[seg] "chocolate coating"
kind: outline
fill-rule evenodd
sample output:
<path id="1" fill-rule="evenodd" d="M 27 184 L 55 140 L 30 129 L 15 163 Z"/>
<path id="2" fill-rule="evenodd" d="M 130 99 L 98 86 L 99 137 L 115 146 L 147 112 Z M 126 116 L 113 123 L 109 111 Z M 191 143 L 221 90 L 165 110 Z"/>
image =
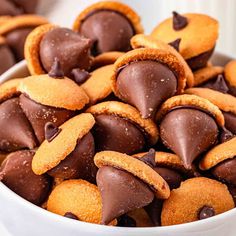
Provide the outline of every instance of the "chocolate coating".
<path id="1" fill-rule="evenodd" d="M 73 116 L 74 112 L 69 110 L 47 106 L 38 103 L 32 100 L 22 93 L 20 96 L 20 105 L 26 116 L 30 122 L 33 128 L 35 134 L 40 144 L 44 141 L 45 137 L 45 125 L 47 122 L 51 122 L 57 126 L 58 127 L 71 117 Z"/>
<path id="2" fill-rule="evenodd" d="M 160 125 L 160 135 L 162 140 L 164 144 L 174 152 L 181 158 L 186 169 L 191 169 L 192 163 L 201 153 L 208 150 L 211 146 L 215 144 L 217 140 L 219 131 L 217 125 L 215 121 L 211 116 L 204 112 L 196 109 L 183 107 L 171 111 L 165 116 Z"/>
<path id="3" fill-rule="evenodd" d="M 128 212 L 136 209 L 141 208 L 149 204 L 154 198 L 154 194 L 149 187 L 142 181 L 131 174 L 125 171 L 117 169 L 113 167 L 107 166 L 103 166 L 98 170 L 97 177 L 97 183 L 102 199 L 102 224 L 108 224 L 114 219 Z"/>
<path id="4" fill-rule="evenodd" d="M 13 16 L 18 15 L 23 13 L 22 10 L 23 9 L 18 8 L 12 1 L 6 0 L 0 0 L 0 16 L 4 16 L 6 15 Z"/>
<path id="5" fill-rule="evenodd" d="M 7 43 L 10 47 L 15 55 L 16 61 L 20 61 L 24 59 L 24 46 L 26 38 L 28 35 L 33 29 L 32 27 L 28 27 L 26 28 L 22 28 L 16 29 L 6 34 L 6 39 Z"/>
<path id="6" fill-rule="evenodd" d="M 95 55 L 110 51 L 123 51 L 125 52 L 131 49 L 130 44 L 130 38 L 134 35 L 134 31 L 132 26 L 128 19 L 123 15 L 117 12 L 108 10 L 100 10 L 94 12 L 87 17 L 82 24 L 80 29 L 80 33 L 86 37 L 91 39 L 95 42 L 92 53 Z"/>
<path id="7" fill-rule="evenodd" d="M 1 61 L 0 66 L 0 76 L 3 73 L 15 64 L 15 60 L 14 56 L 11 51 L 8 47 L 7 45 L 0 45 L 0 63 Z"/>
<path id="8" fill-rule="evenodd" d="M 167 99 L 172 96 L 176 93 L 177 85 L 177 80 L 173 72 L 166 66 L 158 62 L 154 61 L 146 60 L 148 61 L 142 61 L 134 62 L 122 69 L 117 77 L 117 81 L 116 85 L 120 96 L 124 101 L 136 107 L 140 112 L 143 118 L 154 117 L 159 106 L 163 102 Z"/>
<path id="9" fill-rule="evenodd" d="M 206 66 L 208 61 L 212 55 L 214 51 L 215 46 L 214 48 L 201 54 L 186 60 L 186 61 L 190 68 L 194 71 L 198 69 L 202 68 Z"/>
<path id="10" fill-rule="evenodd" d="M 0 104 L 0 151 L 11 152 L 21 149 L 26 148 L 33 149 L 36 145 L 36 140 L 31 126 L 21 108 L 19 104 L 19 98 L 12 98 Z"/>
<path id="11" fill-rule="evenodd" d="M 78 68 L 87 70 L 90 66 L 91 62 L 90 53 L 91 41 L 88 39 L 82 37 L 78 34 L 69 29 L 65 28 L 55 28 L 45 34 L 41 41 L 40 46 L 40 52 L 39 52 L 42 65 L 46 72 L 50 71 L 56 57 L 59 61 L 62 69 L 65 75 L 71 77 L 71 73 L 74 68 Z"/>
<path id="12" fill-rule="evenodd" d="M 236 135 L 236 115 L 233 114 L 229 112 L 223 112 L 223 113 L 225 120 L 225 127 L 229 130 L 235 135 Z"/>
<path id="13" fill-rule="evenodd" d="M 215 212 L 213 208 L 208 206 L 204 206 L 200 211 L 199 214 L 198 219 L 199 217 L 199 221 L 200 220 L 206 219 L 215 215 Z"/>
<path id="14" fill-rule="evenodd" d="M 41 204 L 45 201 L 48 196 L 51 186 L 51 179 L 46 175 L 36 175 L 32 170 L 31 165 L 34 152 L 32 151 L 22 150 L 24 151 L 18 151 L 9 155 L 4 161 L 1 166 L 0 171 L 1 181 L 13 191 L 25 199 L 37 205 Z"/>
<path id="15" fill-rule="evenodd" d="M 145 144 L 145 138 L 143 132 L 131 122 L 123 118 L 113 115 L 109 115 L 104 114 L 95 116 L 96 122 L 93 131 L 94 136 L 96 145 L 96 151 L 108 150 L 120 152 L 130 154 L 136 153 L 140 151 L 144 148 Z"/>
<path id="16" fill-rule="evenodd" d="M 212 174 L 218 179 L 229 184 L 236 186 L 236 159 L 235 157 L 232 159 L 228 159 L 220 163 L 211 170 Z"/>
<path id="17" fill-rule="evenodd" d="M 94 139 L 91 133 L 89 131 L 89 133 L 85 135 L 82 139 L 77 141 L 77 144 L 73 152 L 70 154 L 55 167 L 47 172 L 50 176 L 52 176 L 56 178 L 69 179 L 78 178 L 86 180 L 91 182 L 95 182 L 96 172 L 97 174 L 97 168 L 94 163 L 94 160 L 93 160 L 95 152 L 95 148 Z"/>

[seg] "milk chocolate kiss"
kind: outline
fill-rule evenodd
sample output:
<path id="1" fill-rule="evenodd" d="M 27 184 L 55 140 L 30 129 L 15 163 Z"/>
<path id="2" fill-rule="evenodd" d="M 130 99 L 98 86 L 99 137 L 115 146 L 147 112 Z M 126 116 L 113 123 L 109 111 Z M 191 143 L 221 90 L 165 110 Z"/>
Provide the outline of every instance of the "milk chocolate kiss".
<path id="1" fill-rule="evenodd" d="M 14 54 L 17 61 L 20 61 L 24 59 L 24 46 L 26 38 L 28 35 L 33 29 L 32 27 L 24 27 L 26 28 L 22 28 L 16 29 L 10 32 L 5 35 L 7 43 L 12 50 Z"/>
<path id="2" fill-rule="evenodd" d="M 31 149 L 35 147 L 37 143 L 36 139 L 35 139 L 33 131 L 30 124 L 25 115 L 19 104 L 19 98 L 12 98 L 0 104 L 0 151 L 10 152 L 25 148 Z"/>
<path id="3" fill-rule="evenodd" d="M 95 182 L 96 175 L 97 171 L 97 167 L 95 166 L 93 158 L 95 153 L 95 146 L 93 137 L 91 133 L 89 131 L 89 133 L 85 135 L 82 139 L 77 141 L 77 144 L 73 152 L 70 154 L 55 167 L 47 172 L 50 176 L 52 176 L 56 178 L 68 179 L 77 178 L 83 179 L 91 182 Z"/>
<path id="4" fill-rule="evenodd" d="M 15 64 L 15 60 L 14 56 L 11 51 L 7 45 L 0 45 L 0 63 L 1 61 L 0 66 L 0 76 L 3 73 Z"/>
<path id="5" fill-rule="evenodd" d="M 40 53 L 40 59 L 44 69 L 48 72 L 50 71 L 56 57 L 60 61 L 61 67 L 65 75 L 71 77 L 72 75 L 71 73 L 74 68 L 78 68 L 88 70 L 90 66 L 91 62 L 90 51 L 91 44 L 91 40 L 84 38 L 78 34 L 69 29 L 65 28 L 56 28 L 46 33 L 41 41 L 39 55 Z"/>
<path id="6" fill-rule="evenodd" d="M 97 183 L 102 199 L 102 224 L 108 224 L 114 219 L 128 212 L 138 208 L 141 208 L 149 204 L 154 198 L 154 194 L 151 190 L 148 185 L 131 174 L 125 171 L 112 167 L 108 166 L 104 166 L 99 169 L 97 175 Z"/>
<path id="7" fill-rule="evenodd" d="M 143 149 L 145 145 L 145 138 L 143 132 L 139 128 L 129 121 L 123 118 L 113 115 L 109 115 L 104 114 L 100 115 L 95 116 L 96 123 L 93 129 L 94 139 L 95 137 L 96 149 L 98 151 L 107 150 L 116 151 L 129 154 L 137 153 Z"/>
<path id="8" fill-rule="evenodd" d="M 212 174 L 218 179 L 221 181 L 228 183 L 228 184 L 236 186 L 236 159 L 235 157 L 232 159 L 228 159 L 220 163 L 211 170 Z"/>
<path id="9" fill-rule="evenodd" d="M 187 108 L 182 107 L 171 111 L 167 114 L 161 122 L 160 127 L 160 135 L 163 142 L 167 147 L 177 154 L 181 158 L 186 169 L 191 169 L 192 163 L 201 153 L 208 150 L 211 146 L 215 144 L 217 140 L 219 131 L 217 125 L 215 121 L 211 116 L 204 112 L 193 108 Z"/>
<path id="10" fill-rule="evenodd" d="M 235 135 L 236 135 L 236 115 L 233 114 L 229 112 L 223 112 L 223 113 L 225 120 L 225 127 L 229 130 Z"/>
<path id="11" fill-rule="evenodd" d="M 42 204 L 46 199 L 49 193 L 51 185 L 51 179 L 46 175 L 37 175 L 33 173 L 31 166 L 32 160 L 34 153 L 33 151 L 23 150 L 24 151 L 19 151 L 12 153 L 5 159 L 0 168 L 0 177 L 1 181 L 13 191 L 25 199 L 37 205 Z"/>
<path id="12" fill-rule="evenodd" d="M 50 106 L 46 106 L 38 103 L 30 99 L 30 98 L 23 94 L 21 94 L 20 97 L 20 105 L 26 116 L 33 128 L 35 134 L 40 144 L 44 141 L 45 137 L 44 127 L 47 122 L 51 122 L 57 126 L 59 126 L 62 124 L 71 117 L 73 116 L 74 112 L 72 111 L 60 108 L 55 108 Z"/>
<path id="13" fill-rule="evenodd" d="M 134 34 L 134 31 L 132 25 L 126 17 L 120 13 L 114 11 L 108 10 L 100 10 L 92 13 L 84 20 L 82 24 L 80 29 L 80 33 L 86 37 L 92 39 L 94 42 L 94 44 L 92 52 L 94 56 L 100 54 L 104 52 L 113 51 L 123 51 L 125 52 L 131 49 L 130 44 L 130 40 Z"/>
<path id="14" fill-rule="evenodd" d="M 128 65 L 120 71 L 118 75 L 116 84 L 118 92 L 122 100 L 136 107 L 140 112 L 143 118 L 154 117 L 159 106 L 163 102 L 167 99 L 172 96 L 176 93 L 177 85 L 177 81 L 176 77 L 172 71 L 166 66 L 158 62 L 154 61 L 146 60 L 148 61 L 142 61 L 134 62 Z"/>

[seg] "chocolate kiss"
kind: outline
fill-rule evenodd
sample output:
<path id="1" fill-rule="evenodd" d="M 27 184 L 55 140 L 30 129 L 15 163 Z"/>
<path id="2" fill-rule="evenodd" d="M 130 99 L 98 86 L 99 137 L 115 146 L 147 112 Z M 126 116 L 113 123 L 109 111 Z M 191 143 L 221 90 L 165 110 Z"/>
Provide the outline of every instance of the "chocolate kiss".
<path id="1" fill-rule="evenodd" d="M 108 224 L 114 219 L 128 212 L 136 209 L 141 208 L 149 204 L 154 198 L 154 194 L 148 186 L 143 182 L 131 174 L 125 171 L 117 169 L 113 167 L 108 166 L 104 166 L 99 169 L 97 175 L 97 184 L 99 189 L 101 193 L 102 201 L 102 224 Z"/>
<path id="2" fill-rule="evenodd" d="M 34 136 L 32 128 L 21 108 L 19 104 L 19 98 L 13 98 L 3 102 L 0 106 L 0 151 L 10 152 L 21 149 L 26 148 L 33 149 L 36 145 L 36 140 Z"/>
<path id="3" fill-rule="evenodd" d="M 146 164 L 153 168 L 156 166 L 155 157 L 155 149 L 151 148 L 148 153 L 147 153 L 142 157 L 138 157 L 138 159 L 142 161 Z"/>
<path id="4" fill-rule="evenodd" d="M 58 58 L 57 57 L 55 58 L 50 71 L 48 73 L 49 76 L 53 78 L 64 78 L 64 73 L 61 67 L 61 65 Z"/>
<path id="5" fill-rule="evenodd" d="M 191 169 L 192 164 L 193 160 L 213 145 L 214 145 L 217 140 L 218 134 L 219 133 L 217 125 L 214 119 L 209 115 L 202 111 L 196 109 L 183 107 L 172 111 L 167 114 L 162 121 L 160 127 L 160 132 L 161 138 L 164 144 L 179 156 L 180 156 L 186 169 Z"/>
<path id="6" fill-rule="evenodd" d="M 174 30 L 178 31 L 179 30 L 183 29 L 184 28 L 188 25 L 188 19 L 185 17 L 174 11 L 173 14 L 173 26 Z"/>
<path id="7" fill-rule="evenodd" d="M 173 47 L 177 52 L 179 52 L 180 42 L 181 42 L 181 38 L 179 38 L 169 43 L 169 45 Z"/>
<path id="8" fill-rule="evenodd" d="M 73 115 L 73 111 L 68 110 L 64 109 L 56 108 L 50 106 L 46 106 L 38 103 L 32 100 L 22 93 L 20 96 L 20 105 L 26 116 L 30 122 L 32 126 L 36 136 L 39 142 L 42 143 L 44 140 L 45 136 L 45 132 L 44 128 L 46 123 L 51 122 L 58 127 L 71 117 Z"/>
<path id="9" fill-rule="evenodd" d="M 163 102 L 167 99 L 172 96 L 176 93 L 177 84 L 177 80 L 173 72 L 166 66 L 158 62 L 151 61 L 142 61 L 134 62 L 122 69 L 118 76 L 117 81 L 117 89 L 121 98 L 128 103 L 136 107 L 140 112 L 143 118 L 154 117 L 159 106 Z"/>

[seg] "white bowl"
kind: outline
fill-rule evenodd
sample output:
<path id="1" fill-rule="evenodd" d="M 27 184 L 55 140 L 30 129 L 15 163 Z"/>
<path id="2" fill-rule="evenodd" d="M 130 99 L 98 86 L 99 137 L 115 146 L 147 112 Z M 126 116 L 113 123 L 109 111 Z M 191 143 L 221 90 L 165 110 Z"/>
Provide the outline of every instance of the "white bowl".
<path id="1" fill-rule="evenodd" d="M 31 235 L 38 236 L 46 235 L 57 236 L 106 236 L 154 236 L 209 236 L 236 236 L 236 226 L 235 222 L 236 216 L 236 208 L 222 214 L 213 217 L 208 219 L 191 223 L 179 225 L 163 227 L 141 228 L 127 228 L 104 226 L 86 223 L 69 219 L 52 213 L 38 207 L 25 200 L 13 192 L 0 182 L 0 235 L 3 236 L 33 236 Z M 26 67 L 26 63 L 23 61 L 16 65 L 0 77 L 0 83 L 13 78 L 27 76 L 28 72 Z M 232 57 L 217 53 L 212 60 L 216 65 L 223 65 L 229 61 Z"/>

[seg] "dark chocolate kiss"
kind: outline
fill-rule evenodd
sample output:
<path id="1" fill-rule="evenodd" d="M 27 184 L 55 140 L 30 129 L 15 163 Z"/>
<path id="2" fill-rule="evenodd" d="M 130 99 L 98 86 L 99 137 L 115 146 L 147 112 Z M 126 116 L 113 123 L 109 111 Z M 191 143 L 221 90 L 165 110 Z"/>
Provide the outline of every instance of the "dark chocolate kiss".
<path id="1" fill-rule="evenodd" d="M 61 131 L 61 129 L 57 127 L 54 123 L 50 122 L 47 122 L 45 125 L 45 139 L 49 142 L 51 142 Z"/>
<path id="2" fill-rule="evenodd" d="M 186 169 L 191 169 L 193 160 L 202 153 L 207 150 L 216 143 L 219 131 L 217 125 L 215 121 L 211 116 L 204 112 L 196 109 L 188 108 L 183 108 L 185 107 L 170 111 L 164 118 L 161 123 L 160 128 L 160 132 L 161 138 L 164 144 L 174 152 L 181 158 Z"/>
<path id="3" fill-rule="evenodd" d="M 79 220 L 77 216 L 70 212 L 66 212 L 64 215 L 64 217 L 65 217 L 75 220 Z"/>
<path id="4" fill-rule="evenodd" d="M 215 213 L 214 208 L 208 206 L 204 206 L 204 207 L 201 208 L 203 209 L 200 209 L 198 217 L 199 220 L 201 220 L 209 218 L 215 215 Z"/>
<path id="5" fill-rule="evenodd" d="M 49 76 L 53 78 L 64 78 L 64 74 L 62 69 L 58 58 L 55 58 L 50 71 L 48 73 Z"/>
<path id="6" fill-rule="evenodd" d="M 33 149 L 36 145 L 36 140 L 32 128 L 21 108 L 19 104 L 19 98 L 12 98 L 0 104 L 0 151 L 10 152 L 25 148 Z"/>
<path id="7" fill-rule="evenodd" d="M 126 214 L 123 215 L 118 218 L 118 221 L 117 226 L 124 227 L 136 227 L 136 221 L 131 217 Z"/>
<path id="8" fill-rule="evenodd" d="M 84 70 L 82 70 L 78 68 L 72 70 L 72 74 L 74 78 L 74 81 L 79 85 L 83 84 L 90 76 L 90 73 Z"/>
<path id="9" fill-rule="evenodd" d="M 47 172 L 50 175 L 56 178 L 68 179 L 77 178 L 83 179 L 91 182 L 95 182 L 96 175 L 97 171 L 97 168 L 94 163 L 95 146 L 93 137 L 91 133 L 89 131 L 89 133 L 85 135 L 82 139 L 77 141 L 77 144 L 73 152 L 71 153 L 55 167 Z"/>
<path id="10" fill-rule="evenodd" d="M 163 102 L 167 99 L 172 96 L 176 93 L 177 85 L 177 80 L 173 72 L 166 66 L 158 62 L 154 61 L 146 60 L 148 61 L 142 61 L 134 62 L 122 69 L 117 77 L 117 81 L 116 85 L 121 99 L 130 104 L 136 107 L 140 112 L 143 118 L 154 117 L 159 106 Z"/>
<path id="11" fill-rule="evenodd" d="M 180 30 L 184 28 L 188 25 L 188 19 L 185 17 L 174 11 L 173 12 L 173 27 L 175 31 L 176 29 L 176 31 Z"/>
<path id="12" fill-rule="evenodd" d="M 179 38 L 175 40 L 174 41 L 169 43 L 169 45 L 173 47 L 177 52 L 179 52 L 180 42 L 181 42 L 181 38 Z"/>
<path id="13" fill-rule="evenodd" d="M 86 18 L 82 24 L 80 29 L 80 33 L 86 37 L 92 39 L 94 43 L 93 50 L 93 56 L 104 52 L 111 51 L 126 51 L 130 50 L 130 38 L 134 35 L 134 31 L 132 26 L 127 18 L 123 15 L 119 13 L 114 11 L 104 10 L 99 10 L 101 11 L 96 11 L 91 14 Z"/>
<path id="14" fill-rule="evenodd" d="M 142 161 L 146 164 L 153 168 L 156 166 L 155 157 L 155 149 L 151 148 L 148 153 L 147 153 L 142 157 L 137 158 Z"/>
<path id="15" fill-rule="evenodd" d="M 91 62 L 90 52 L 91 44 L 91 40 L 82 37 L 78 34 L 69 29 L 65 28 L 60 28 L 58 27 L 46 33 L 41 41 L 40 46 L 40 51 L 39 51 L 41 62 L 45 71 L 49 72 L 51 70 L 55 57 L 60 61 L 61 67 L 63 71 L 66 76 L 71 77 L 71 71 L 75 68 L 85 69 L 85 70 L 89 69 Z"/>
<path id="16" fill-rule="evenodd" d="M 225 120 L 225 127 L 229 130 L 235 135 L 236 135 L 236 115 L 228 112 L 223 112 L 223 113 Z"/>
<path id="17" fill-rule="evenodd" d="M 221 75 L 218 75 L 217 79 L 215 79 L 208 81 L 202 85 L 200 86 L 202 87 L 212 89 L 223 93 L 227 93 L 229 90 L 228 86 L 227 85 L 223 76 L 223 75 L 219 74 Z"/>
<path id="18" fill-rule="evenodd" d="M 44 130 L 46 122 L 51 122 L 57 126 L 58 127 L 71 117 L 73 116 L 74 112 L 72 111 L 60 108 L 57 108 L 40 104 L 32 100 L 22 93 L 20 96 L 20 105 L 26 116 L 30 122 L 33 128 L 35 134 L 40 144 L 44 141 L 45 137 L 45 130 Z"/>
<path id="19" fill-rule="evenodd" d="M 228 159 L 220 163 L 215 167 L 211 170 L 212 174 L 218 179 L 221 181 L 226 182 L 229 184 L 236 186 L 236 159 L 235 157 L 232 159 Z"/>
<path id="20" fill-rule="evenodd" d="M 102 201 L 102 224 L 108 224 L 114 219 L 128 212 L 136 209 L 141 208 L 149 204 L 154 199 L 154 195 L 150 188 L 143 182 L 131 174 L 125 171 L 117 169 L 113 167 L 108 166 L 104 166 L 99 169 L 97 175 L 97 184 L 99 189 L 101 193 Z"/>
<path id="21" fill-rule="evenodd" d="M 234 136 L 232 132 L 228 130 L 224 127 L 223 127 L 221 131 L 220 138 L 220 142 L 223 143 L 233 138 Z"/>
<path id="22" fill-rule="evenodd" d="M 37 175 L 33 173 L 31 166 L 32 160 L 34 153 L 33 151 L 29 151 L 23 150 L 25 151 L 19 151 L 12 153 L 5 159 L 0 168 L 0 176 L 2 176 L 2 182 L 7 186 L 13 191 L 25 199 L 37 205 L 41 204 L 45 201 L 48 196 L 51 186 L 51 179 L 46 175 Z"/>
<path id="23" fill-rule="evenodd" d="M 120 152 L 130 154 L 136 153 L 140 151 L 144 148 L 145 144 L 145 138 L 143 133 L 141 130 L 128 120 L 114 115 L 102 115 L 98 115 L 95 117 L 96 121 L 93 131 L 94 136 L 96 145 L 96 151 L 108 150 Z"/>

